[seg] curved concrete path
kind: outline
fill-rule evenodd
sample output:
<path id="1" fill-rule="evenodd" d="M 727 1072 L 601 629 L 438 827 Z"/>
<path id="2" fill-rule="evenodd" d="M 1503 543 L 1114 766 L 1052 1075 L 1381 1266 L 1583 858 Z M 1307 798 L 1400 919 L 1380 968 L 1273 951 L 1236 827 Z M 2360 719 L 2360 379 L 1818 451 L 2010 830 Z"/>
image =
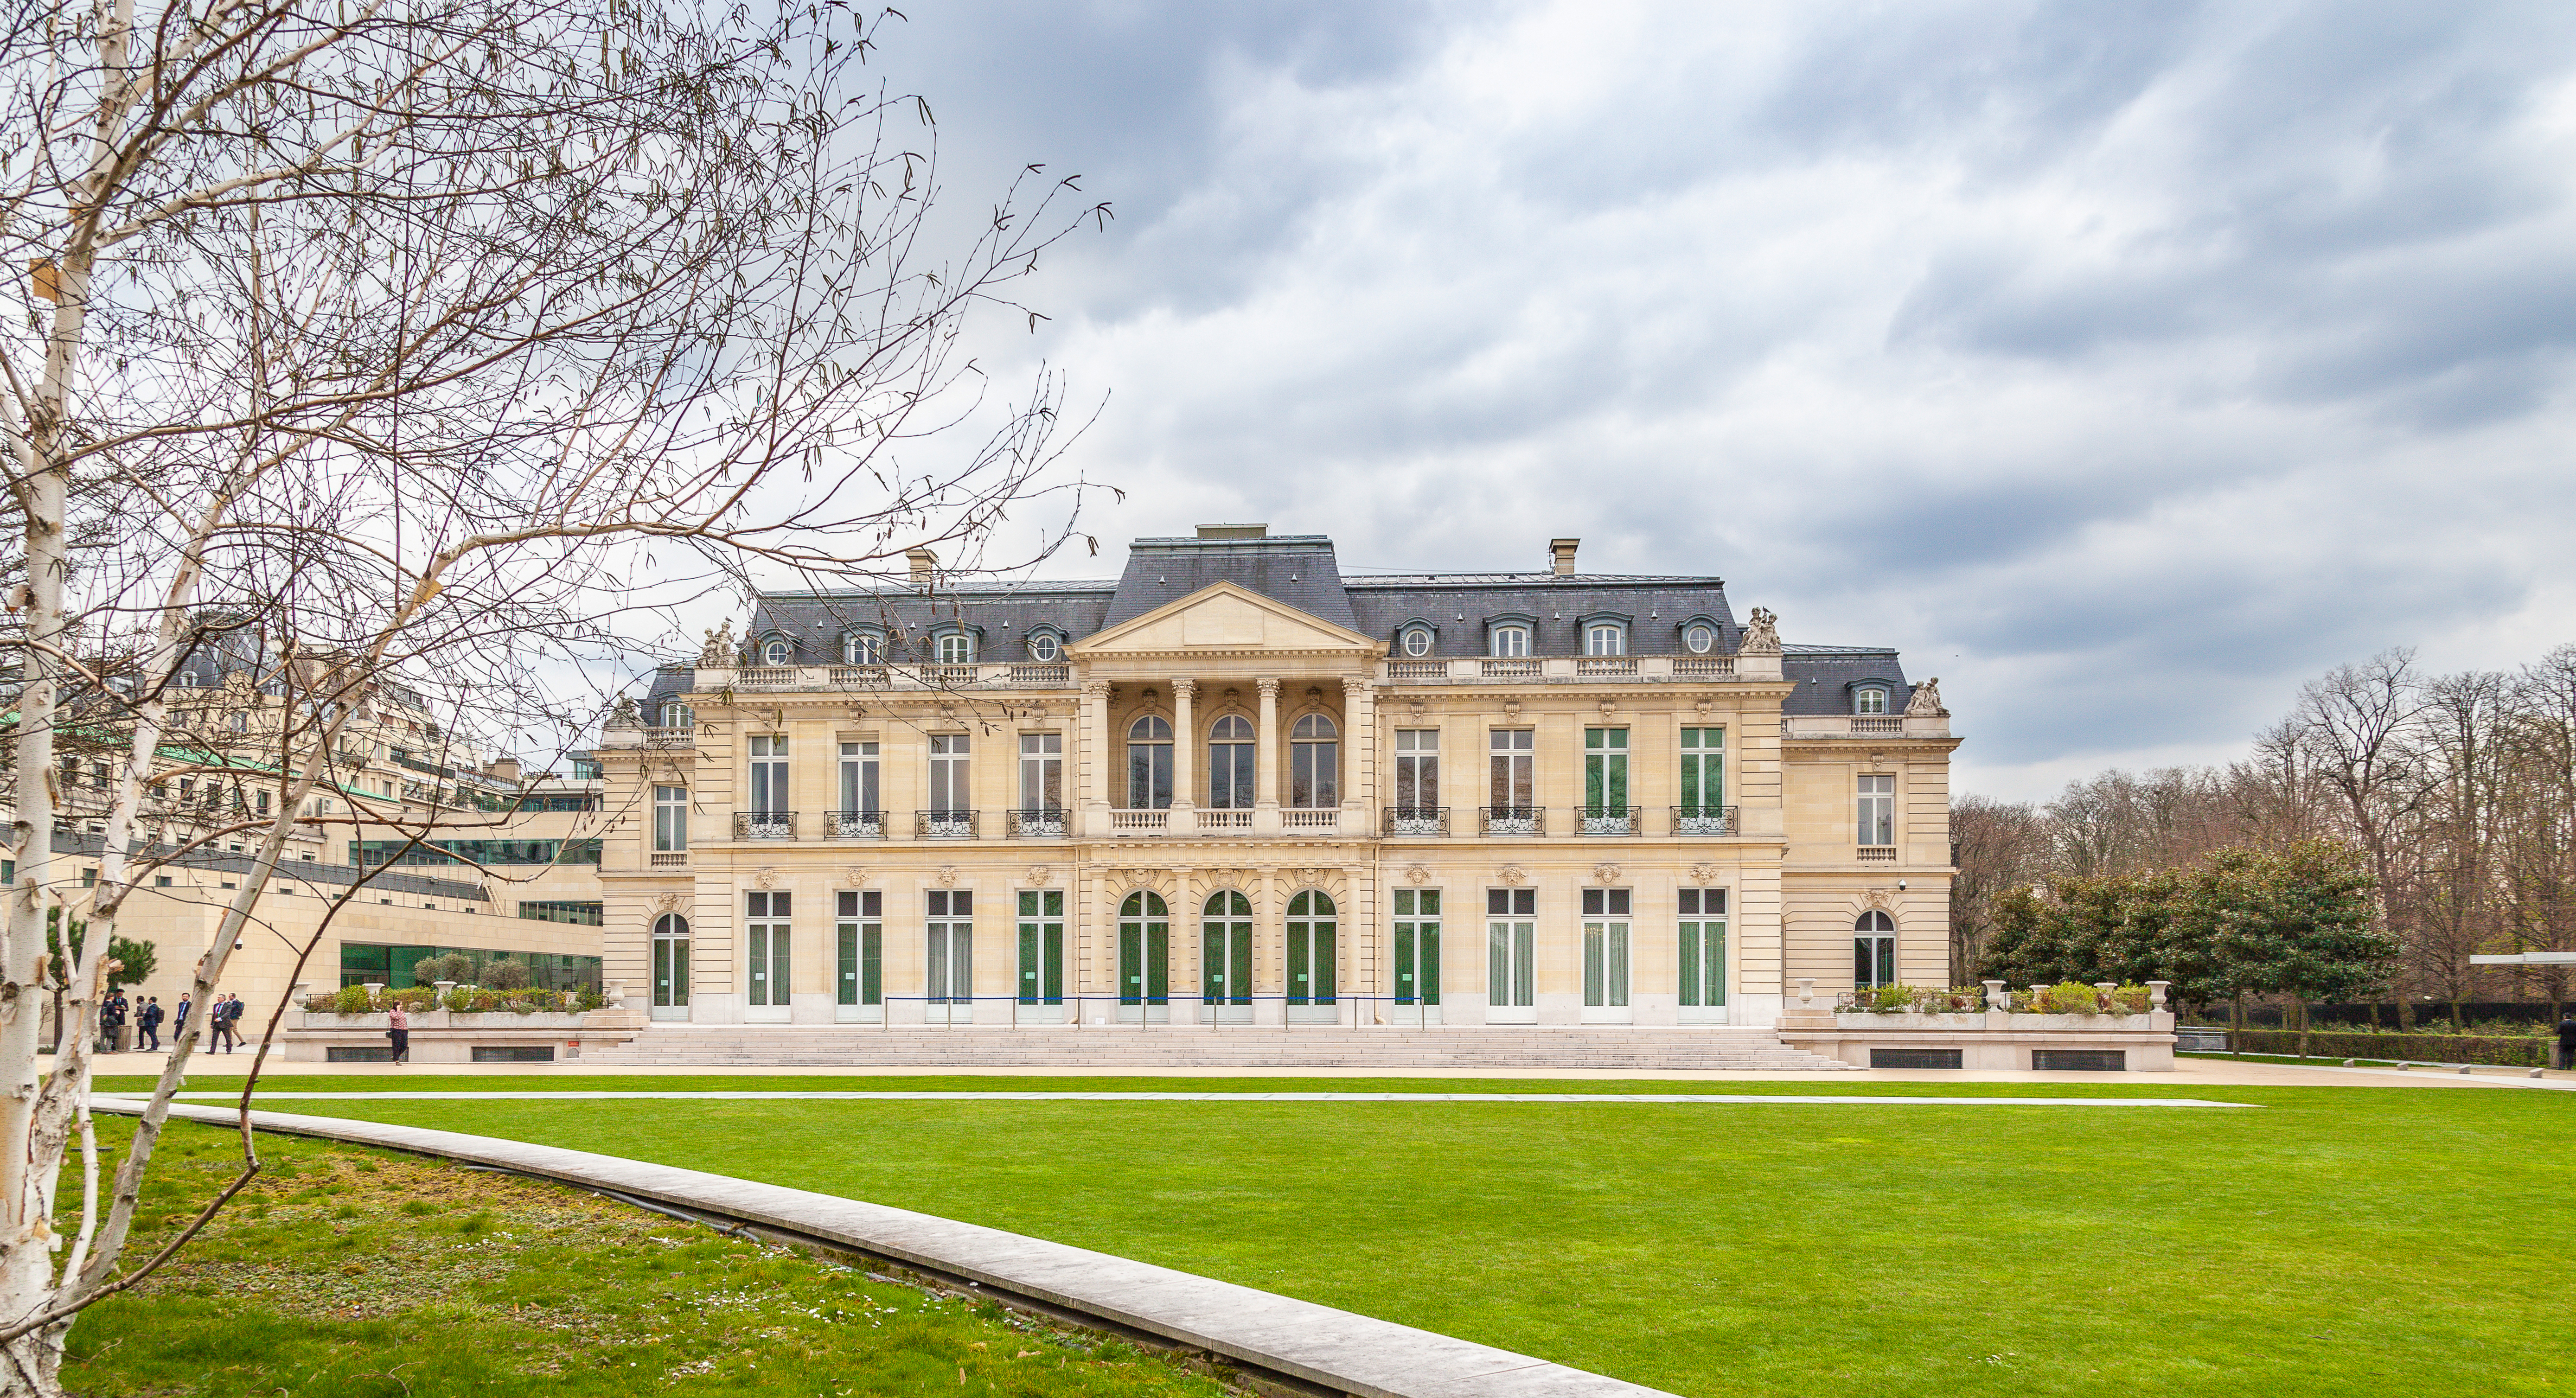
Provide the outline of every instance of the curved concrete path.
<path id="1" fill-rule="evenodd" d="M 346 1141 L 488 1165 L 746 1221 L 969 1280 L 1073 1314 L 1092 1317 L 1340 1393 L 1376 1398 L 1674 1398 L 1665 1392 L 1471 1342 L 1128 1259 L 882 1205 L 604 1155 L 467 1134 L 353 1120 L 253 1111 L 257 1129 Z M 231 1109 L 174 1103 L 171 1116 L 222 1127 L 239 1120 Z M 139 1097 L 95 1096 L 92 1110 L 137 1116 L 145 1105 Z"/>

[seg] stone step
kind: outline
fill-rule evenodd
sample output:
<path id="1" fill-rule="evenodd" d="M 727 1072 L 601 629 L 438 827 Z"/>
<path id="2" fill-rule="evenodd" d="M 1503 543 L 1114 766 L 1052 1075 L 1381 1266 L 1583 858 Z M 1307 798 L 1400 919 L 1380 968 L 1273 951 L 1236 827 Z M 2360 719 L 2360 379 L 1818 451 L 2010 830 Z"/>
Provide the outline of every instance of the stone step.
<path id="1" fill-rule="evenodd" d="M 1205 1029 L 1032 1027 L 892 1028 L 835 1024 L 738 1026 L 656 1025 L 626 1043 L 594 1050 L 584 1061 L 591 1066 L 807 1067 L 814 1066 L 945 1068 L 1043 1067 L 1048 1068 L 1604 1069 L 1686 1071 L 1842 1071 L 1847 1066 L 1783 1043 L 1772 1029 L 1734 1026 L 1465 1026 L 1432 1030 L 1247 1027 Z"/>

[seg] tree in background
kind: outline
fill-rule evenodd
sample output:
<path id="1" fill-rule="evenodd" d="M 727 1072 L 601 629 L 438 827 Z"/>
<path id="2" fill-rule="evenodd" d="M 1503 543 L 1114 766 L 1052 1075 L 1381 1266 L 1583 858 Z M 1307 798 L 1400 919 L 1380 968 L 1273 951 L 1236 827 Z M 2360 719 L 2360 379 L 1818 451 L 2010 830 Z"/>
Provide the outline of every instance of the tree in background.
<path id="1" fill-rule="evenodd" d="M 1984 958 L 1986 941 L 1996 925 L 1996 899 L 2048 874 L 2049 829 L 2032 805 L 1969 795 L 1957 799 L 1951 810 L 1952 863 L 1960 870 L 1950 889 L 1951 931 L 1950 966 L 1966 969 L 1980 965 Z"/>
<path id="2" fill-rule="evenodd" d="M 2399 939 L 2376 927 L 2375 884 L 2364 855 L 2335 841 L 2302 841 L 2281 852 L 2243 848 L 2223 851 L 2191 875 L 2180 917 L 2206 945 L 2220 980 L 2231 990 L 2286 995 L 2295 1007 L 2301 1056 L 2308 1046 L 2307 1001 L 2345 998 L 2384 988 L 2398 961 Z"/>

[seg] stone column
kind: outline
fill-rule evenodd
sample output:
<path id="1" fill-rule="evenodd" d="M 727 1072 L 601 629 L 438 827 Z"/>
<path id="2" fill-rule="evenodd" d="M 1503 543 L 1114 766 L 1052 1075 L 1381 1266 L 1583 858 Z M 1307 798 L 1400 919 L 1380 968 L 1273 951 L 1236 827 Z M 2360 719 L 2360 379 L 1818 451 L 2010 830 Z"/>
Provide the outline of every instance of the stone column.
<path id="1" fill-rule="evenodd" d="M 1196 833 L 1194 791 L 1194 699 L 1196 684 L 1193 679 L 1175 678 L 1170 681 L 1174 704 L 1173 800 L 1169 818 L 1169 832 L 1175 836 Z"/>
<path id="2" fill-rule="evenodd" d="M 1345 694 L 1344 714 L 1346 755 L 1340 833 L 1349 839 L 1368 836 L 1373 808 L 1378 804 L 1377 779 L 1378 734 L 1374 708 L 1374 685 L 1366 676 L 1346 676 L 1342 682 Z"/>
<path id="3" fill-rule="evenodd" d="M 1110 750 L 1107 742 L 1109 683 L 1090 679 L 1082 684 L 1078 730 L 1079 830 L 1084 837 L 1097 839 L 1109 837 L 1109 782 Z"/>
<path id="4" fill-rule="evenodd" d="M 1279 800 L 1278 699 L 1281 682 L 1278 678 L 1261 678 L 1257 682 L 1259 696 L 1257 725 L 1256 800 L 1253 817 L 1253 833 L 1276 835 L 1280 830 Z"/>

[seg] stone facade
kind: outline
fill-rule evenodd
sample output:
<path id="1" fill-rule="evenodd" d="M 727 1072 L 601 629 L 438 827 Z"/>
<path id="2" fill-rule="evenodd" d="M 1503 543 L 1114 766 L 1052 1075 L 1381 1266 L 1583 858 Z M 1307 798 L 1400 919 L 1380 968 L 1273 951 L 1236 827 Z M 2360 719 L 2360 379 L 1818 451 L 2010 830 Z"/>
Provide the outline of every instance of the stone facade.
<path id="1" fill-rule="evenodd" d="M 605 975 L 655 1020 L 715 1024 L 1280 1024 L 1774 1024 L 1797 977 L 1848 989 L 1857 969 L 1856 929 L 1894 938 L 1867 975 L 1946 981 L 1949 720 L 1935 690 L 1908 684 L 1889 649 L 1781 644 L 1767 612 L 1737 625 L 1719 579 L 1577 574 L 1567 539 L 1547 572 L 1341 579 L 1329 541 L 1226 528 L 1196 539 L 1138 540 L 1118 582 L 953 588 L 921 558 L 908 588 L 763 597 L 739 645 L 722 636 L 600 735 L 609 824 L 601 855 Z"/>

